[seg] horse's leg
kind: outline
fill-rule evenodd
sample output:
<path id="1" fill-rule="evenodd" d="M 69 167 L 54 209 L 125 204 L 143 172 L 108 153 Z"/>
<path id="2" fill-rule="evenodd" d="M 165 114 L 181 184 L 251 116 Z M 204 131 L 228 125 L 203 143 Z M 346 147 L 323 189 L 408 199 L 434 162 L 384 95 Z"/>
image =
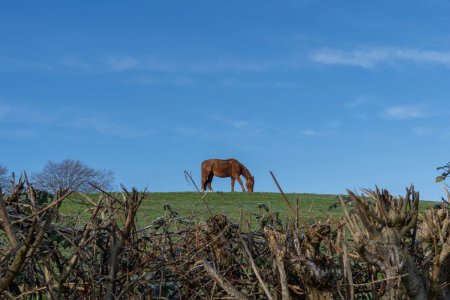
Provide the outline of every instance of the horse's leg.
<path id="1" fill-rule="evenodd" d="M 208 179 L 207 176 L 203 175 L 202 178 L 201 186 L 202 190 L 202 192 L 205 192 L 206 191 Z"/>
<path id="2" fill-rule="evenodd" d="M 245 192 L 246 191 L 242 181 L 239 176 L 237 177 L 236 178 L 237 182 L 238 181 L 241 186 L 243 192 Z"/>
<path id="3" fill-rule="evenodd" d="M 231 192 L 234 192 L 235 178 L 233 177 L 231 177 Z"/>
<path id="4" fill-rule="evenodd" d="M 211 191 L 211 185 L 210 181 L 212 181 L 212 178 L 213 174 L 202 174 L 202 192 L 203 192 L 207 191 L 208 186 Z"/>
<path id="5" fill-rule="evenodd" d="M 209 190 L 213 192 L 213 190 L 211 184 L 214 176 L 212 173 L 208 178 L 207 183 Z"/>
<path id="6" fill-rule="evenodd" d="M 204 192 L 206 188 L 206 179 L 202 178 L 201 185 L 202 192 Z"/>

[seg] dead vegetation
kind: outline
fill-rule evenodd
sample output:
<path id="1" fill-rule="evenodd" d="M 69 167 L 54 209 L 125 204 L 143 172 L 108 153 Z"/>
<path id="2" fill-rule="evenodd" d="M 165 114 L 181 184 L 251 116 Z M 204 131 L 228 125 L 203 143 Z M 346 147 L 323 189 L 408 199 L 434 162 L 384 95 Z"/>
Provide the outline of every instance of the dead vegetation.
<path id="1" fill-rule="evenodd" d="M 102 193 L 98 200 L 83 195 L 85 202 L 90 204 L 90 219 L 81 227 L 60 215 L 58 210 L 62 202 L 70 195 L 70 191 L 61 192 L 49 203 L 42 203 L 43 194 L 34 190 L 24 175 L 16 182 L 12 180 L 11 193 L 0 197 L 0 293 L 4 298 L 21 299 L 44 295 L 46 299 L 242 299 L 449 299 L 449 256 L 450 252 L 449 225 L 450 218 L 447 206 L 425 212 L 422 218 L 419 217 L 419 194 L 411 187 L 407 189 L 405 197 L 393 197 L 385 190 L 364 190 L 361 196 L 348 191 L 348 202 L 341 198 L 344 215 L 342 219 L 313 224 L 304 222 L 298 203 L 293 205 L 281 195 L 292 212 L 291 217 L 284 222 L 264 205 L 260 204 L 259 229 L 251 229 L 249 222 L 243 218 L 238 224 L 224 215 L 211 215 L 200 223 L 188 217 L 182 218 L 169 205 L 165 206 L 166 214 L 144 227 L 139 227 L 135 216 L 146 193 L 125 189 L 119 194 Z"/>

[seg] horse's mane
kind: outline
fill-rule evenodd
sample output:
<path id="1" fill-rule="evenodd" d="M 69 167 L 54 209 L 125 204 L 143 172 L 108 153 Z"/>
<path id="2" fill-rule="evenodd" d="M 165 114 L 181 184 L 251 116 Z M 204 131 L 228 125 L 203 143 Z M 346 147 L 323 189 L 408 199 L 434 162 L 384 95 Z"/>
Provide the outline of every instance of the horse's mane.
<path id="1" fill-rule="evenodd" d="M 242 174 L 247 180 L 247 178 L 251 178 L 252 176 L 250 172 L 245 165 L 241 163 L 241 162 L 234 158 L 229 158 L 228 161 L 233 161 L 237 163 L 242 166 Z"/>
<path id="2" fill-rule="evenodd" d="M 249 170 L 242 164 L 241 163 L 242 167 L 242 174 L 243 174 L 245 178 L 251 178 L 252 176 Z"/>

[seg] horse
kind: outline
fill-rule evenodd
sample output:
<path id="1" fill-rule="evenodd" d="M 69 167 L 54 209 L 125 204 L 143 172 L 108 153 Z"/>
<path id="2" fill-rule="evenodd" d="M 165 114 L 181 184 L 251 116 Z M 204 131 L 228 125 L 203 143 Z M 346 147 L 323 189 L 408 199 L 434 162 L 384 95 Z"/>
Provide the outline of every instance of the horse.
<path id="1" fill-rule="evenodd" d="M 231 177 L 231 192 L 234 192 L 234 188 L 235 180 L 237 180 L 241 186 L 243 192 L 245 192 L 244 186 L 240 177 L 242 174 L 246 180 L 246 186 L 249 192 L 253 192 L 254 182 L 254 178 L 249 171 L 244 165 L 234 158 L 224 160 L 220 159 L 210 159 L 203 161 L 201 165 L 202 179 L 202 193 L 208 188 L 212 191 L 211 183 L 213 179 L 214 175 L 223 178 L 227 177 Z"/>

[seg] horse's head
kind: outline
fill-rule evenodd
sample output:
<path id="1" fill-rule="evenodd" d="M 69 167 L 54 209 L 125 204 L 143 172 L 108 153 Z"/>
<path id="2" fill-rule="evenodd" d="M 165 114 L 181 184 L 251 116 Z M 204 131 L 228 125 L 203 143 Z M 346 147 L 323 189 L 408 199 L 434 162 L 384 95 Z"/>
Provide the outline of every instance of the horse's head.
<path id="1" fill-rule="evenodd" d="M 248 192 L 253 192 L 254 182 L 254 178 L 253 176 L 251 177 L 246 180 L 246 184 Z"/>

